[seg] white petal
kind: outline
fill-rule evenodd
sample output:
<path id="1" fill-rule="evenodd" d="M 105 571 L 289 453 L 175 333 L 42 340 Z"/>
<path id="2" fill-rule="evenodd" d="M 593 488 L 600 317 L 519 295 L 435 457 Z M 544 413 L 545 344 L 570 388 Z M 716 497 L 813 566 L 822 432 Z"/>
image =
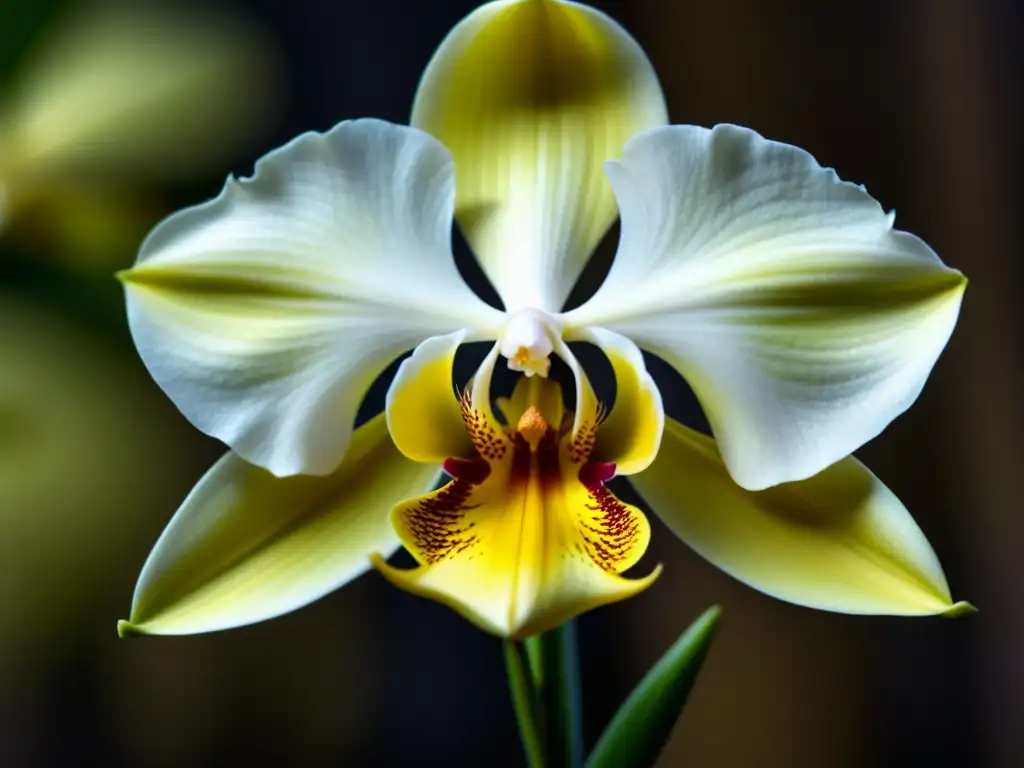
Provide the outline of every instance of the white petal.
<path id="1" fill-rule="evenodd" d="M 219 198 L 168 217 L 144 242 L 136 266 L 125 275 L 130 326 L 141 355 L 154 378 L 196 427 L 228 443 L 241 457 L 278 475 L 330 473 L 342 459 L 357 409 L 370 383 L 390 362 L 428 336 L 500 323 L 501 314 L 476 298 L 457 273 L 450 251 L 453 192 L 452 160 L 441 145 L 421 131 L 374 120 L 342 123 L 326 134 L 307 134 L 258 161 L 252 180 L 229 181 Z"/>
<path id="2" fill-rule="evenodd" d="M 203 477 L 170 522 L 148 558 L 136 586 L 130 621 L 120 624 L 122 634 L 186 634 L 218 630 L 261 621 L 297 609 L 342 586 L 367 570 L 373 553 L 391 554 L 399 544 L 387 514 L 396 503 L 430 489 L 439 467 L 412 462 L 400 454 L 390 441 L 382 414 L 356 430 L 351 450 L 338 471 L 329 476 L 278 478 L 228 453 Z"/>
<path id="3" fill-rule="evenodd" d="M 623 217 L 620 249 L 607 280 L 591 302 L 565 317 L 567 325 L 600 324 L 625 335 L 677 367 L 689 381 L 705 409 L 730 472 L 739 484 L 751 490 L 809 477 L 869 441 L 915 401 L 955 325 L 965 281 L 960 273 L 946 268 L 922 240 L 892 228 L 893 219 L 860 187 L 844 182 L 799 148 L 766 140 L 749 130 L 721 125 L 712 130 L 679 126 L 650 131 L 629 142 L 621 161 L 607 164 Z"/>
<path id="4" fill-rule="evenodd" d="M 458 178 L 457 219 L 482 266 L 510 312 L 529 307 L 555 312 L 560 310 L 591 253 L 616 217 L 614 197 L 600 166 L 605 160 L 618 156 L 627 139 L 637 131 L 667 122 L 665 102 L 653 68 L 637 42 L 617 23 L 599 11 L 580 4 L 558 0 L 501 0 L 480 6 L 450 32 L 427 67 L 416 96 L 412 122 L 440 139 L 455 155 Z"/>

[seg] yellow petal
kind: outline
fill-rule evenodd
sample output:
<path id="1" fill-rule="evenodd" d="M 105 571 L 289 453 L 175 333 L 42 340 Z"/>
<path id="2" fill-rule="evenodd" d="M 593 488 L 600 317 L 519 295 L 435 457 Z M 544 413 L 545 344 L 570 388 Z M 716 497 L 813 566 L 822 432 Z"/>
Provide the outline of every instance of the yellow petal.
<path id="1" fill-rule="evenodd" d="M 426 69 L 415 100 L 411 123 L 432 133 L 450 149 L 456 159 L 457 219 L 485 271 L 510 311 L 530 306 L 549 311 L 560 310 L 584 264 L 617 215 L 611 188 L 602 169 L 603 161 L 618 157 L 627 139 L 639 130 L 664 124 L 668 117 L 658 81 L 642 49 L 618 24 L 599 11 L 578 4 L 553 0 L 502 0 L 479 7 L 449 34 Z"/>
<path id="2" fill-rule="evenodd" d="M 382 414 L 356 430 L 344 462 L 334 474 L 325 477 L 299 476 L 281 479 L 228 453 L 199 483 L 171 521 L 146 562 L 136 588 L 130 621 L 119 624 L 121 634 L 187 634 L 222 629 L 260 621 L 297 609 L 356 578 L 369 567 L 371 552 L 390 552 L 398 545 L 387 514 L 397 500 L 430 488 L 438 466 L 411 462 L 394 449 Z"/>
<path id="3" fill-rule="evenodd" d="M 588 328 L 578 332 L 575 337 L 595 344 L 600 347 L 610 362 L 614 371 L 616 390 L 614 404 L 607 417 L 601 424 L 593 454 L 593 460 L 616 463 L 618 475 L 628 475 L 637 473 L 648 467 L 655 457 L 661 442 L 665 418 L 661 395 L 653 379 L 648 372 L 640 349 L 625 337 L 601 328 Z"/>
<path id="4" fill-rule="evenodd" d="M 388 427 L 393 440 L 400 451 L 414 461 L 440 463 L 450 457 L 472 457 L 473 447 L 464 427 L 461 411 L 452 380 L 452 368 L 457 350 L 466 335 L 465 331 L 459 331 L 445 336 L 433 337 L 421 343 L 401 365 L 388 391 L 386 409 Z"/>
<path id="5" fill-rule="evenodd" d="M 732 481 L 712 440 L 669 419 L 658 456 L 649 469 L 630 479 L 648 503 L 681 539 L 719 568 L 762 592 L 796 604 L 843 613 L 908 615 L 957 614 L 969 609 L 966 603 L 953 603 L 939 561 L 920 529 L 894 494 L 858 461 L 850 456 L 810 479 L 759 492 L 746 491 Z"/>

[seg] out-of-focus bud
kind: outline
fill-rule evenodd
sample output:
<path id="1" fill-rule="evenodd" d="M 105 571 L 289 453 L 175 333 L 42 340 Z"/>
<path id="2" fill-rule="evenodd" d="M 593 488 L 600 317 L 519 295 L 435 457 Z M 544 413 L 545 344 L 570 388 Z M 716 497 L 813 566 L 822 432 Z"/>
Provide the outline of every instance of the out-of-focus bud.
<path id="1" fill-rule="evenodd" d="M 191 431 L 141 370 L 104 339 L 35 302 L 0 291 L 0 683 L 17 669 L 26 669 L 79 642 L 92 632 L 82 630 L 83 623 L 94 622 L 106 629 L 108 616 L 127 596 L 113 589 L 118 577 L 140 560 L 179 496 L 207 459 L 201 455 L 188 459 Z"/>
<path id="2" fill-rule="evenodd" d="M 186 10 L 154 5 L 104 4 L 87 8 L 52 32 L 26 60 L 7 99 L 0 103 L 0 222 L 12 226 L 20 217 L 46 219 L 52 247 L 65 246 L 81 251 L 94 235 L 109 241 L 112 230 L 133 224 L 134 206 L 125 206 L 124 190 L 142 184 L 185 179 L 223 163 L 230 150 L 249 139 L 271 116 L 278 91 L 276 62 L 268 43 L 255 29 L 235 18 L 197 8 Z M 111 206 L 111 197 L 123 197 Z"/>

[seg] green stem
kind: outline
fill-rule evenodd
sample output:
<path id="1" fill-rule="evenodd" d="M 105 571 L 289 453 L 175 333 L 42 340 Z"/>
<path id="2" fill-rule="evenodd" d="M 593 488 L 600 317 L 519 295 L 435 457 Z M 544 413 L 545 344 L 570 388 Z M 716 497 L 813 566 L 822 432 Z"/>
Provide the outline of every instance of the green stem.
<path id="1" fill-rule="evenodd" d="M 544 634 L 526 640 L 524 644 L 543 725 L 542 732 L 548 765 L 552 768 L 582 768 L 584 759 L 580 675 L 575 622 L 570 621 Z"/>
<path id="2" fill-rule="evenodd" d="M 505 659 L 511 697 L 527 761 L 530 768 L 547 768 L 542 730 L 541 708 L 526 651 L 522 643 L 512 640 L 506 640 L 504 644 Z"/>

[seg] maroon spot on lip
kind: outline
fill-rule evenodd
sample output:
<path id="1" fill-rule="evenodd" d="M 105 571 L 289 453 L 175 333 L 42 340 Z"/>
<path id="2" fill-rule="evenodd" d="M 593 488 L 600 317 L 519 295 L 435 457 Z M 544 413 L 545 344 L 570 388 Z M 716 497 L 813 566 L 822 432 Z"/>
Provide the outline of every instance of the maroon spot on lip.
<path id="1" fill-rule="evenodd" d="M 491 469 L 489 463 L 481 458 L 477 457 L 472 459 L 450 458 L 444 460 L 442 468 L 445 473 L 454 478 L 473 485 L 481 484 L 490 473 Z"/>
<path id="2" fill-rule="evenodd" d="M 616 472 L 616 464 L 609 462 L 588 462 L 580 469 L 578 477 L 581 483 L 588 488 L 592 488 L 599 486 L 613 478 Z"/>

